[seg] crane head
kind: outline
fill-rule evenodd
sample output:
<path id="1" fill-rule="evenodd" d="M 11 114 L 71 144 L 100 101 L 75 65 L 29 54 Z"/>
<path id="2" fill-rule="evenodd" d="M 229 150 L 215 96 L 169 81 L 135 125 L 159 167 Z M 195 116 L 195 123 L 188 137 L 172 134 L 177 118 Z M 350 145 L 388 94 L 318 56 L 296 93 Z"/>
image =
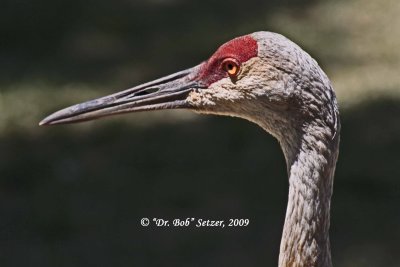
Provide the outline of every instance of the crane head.
<path id="1" fill-rule="evenodd" d="M 236 38 L 222 45 L 209 59 L 194 67 L 137 86 L 120 92 L 68 107 L 52 114 L 41 121 L 39 125 L 48 125 L 79 122 L 117 114 L 151 110 L 172 109 L 189 109 L 197 112 L 242 117 L 258 124 L 276 136 L 280 135 L 279 131 L 284 131 L 291 122 L 295 121 L 313 111 L 307 104 L 308 99 L 311 102 L 316 95 L 322 95 L 324 99 L 336 101 L 328 79 L 315 61 L 305 52 L 295 44 L 281 35 L 269 32 L 257 32 Z M 312 87 L 323 87 L 325 92 L 314 92 L 305 90 Z"/>

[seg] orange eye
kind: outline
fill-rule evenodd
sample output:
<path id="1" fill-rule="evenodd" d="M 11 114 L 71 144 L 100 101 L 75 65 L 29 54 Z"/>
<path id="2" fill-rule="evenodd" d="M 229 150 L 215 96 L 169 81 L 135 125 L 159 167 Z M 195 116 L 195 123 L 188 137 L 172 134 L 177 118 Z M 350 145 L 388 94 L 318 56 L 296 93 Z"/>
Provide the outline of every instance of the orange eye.
<path id="1" fill-rule="evenodd" d="M 239 72 L 239 65 L 237 61 L 233 59 L 225 59 L 222 64 L 222 68 L 230 75 L 228 76 L 237 76 Z"/>

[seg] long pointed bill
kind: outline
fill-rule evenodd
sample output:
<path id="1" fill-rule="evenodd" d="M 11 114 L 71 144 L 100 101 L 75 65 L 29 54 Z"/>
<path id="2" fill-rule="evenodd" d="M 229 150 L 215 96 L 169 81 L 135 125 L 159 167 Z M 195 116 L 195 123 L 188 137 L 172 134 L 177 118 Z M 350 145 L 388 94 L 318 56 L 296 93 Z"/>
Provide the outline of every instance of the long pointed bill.
<path id="1" fill-rule="evenodd" d="M 176 73 L 144 84 L 107 96 L 79 104 L 63 109 L 52 114 L 41 121 L 38 125 L 50 125 L 79 122 L 96 119 L 101 117 L 124 113 L 151 110 L 188 108 L 191 108 L 185 99 L 192 90 L 203 87 L 195 79 L 199 71 L 201 65 L 185 70 Z"/>

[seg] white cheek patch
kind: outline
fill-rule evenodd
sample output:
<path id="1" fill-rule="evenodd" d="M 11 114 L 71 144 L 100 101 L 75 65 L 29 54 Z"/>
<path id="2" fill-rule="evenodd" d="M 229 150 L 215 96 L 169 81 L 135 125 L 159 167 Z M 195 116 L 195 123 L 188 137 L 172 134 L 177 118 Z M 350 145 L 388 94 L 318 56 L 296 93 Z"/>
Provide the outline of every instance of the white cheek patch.
<path id="1" fill-rule="evenodd" d="M 232 82 L 230 78 L 223 78 L 209 87 L 210 95 L 212 97 L 217 101 L 220 100 L 232 101 L 237 100 L 243 97 L 243 93 L 242 90 L 235 90 L 236 86 Z"/>
<path id="2" fill-rule="evenodd" d="M 215 106 L 221 102 L 233 102 L 240 99 L 244 97 L 243 92 L 239 90 L 233 89 L 234 85 L 230 79 L 231 78 L 224 78 L 212 84 L 206 89 L 201 89 L 191 92 L 188 97 L 187 101 L 194 106 L 199 107 L 206 107 Z"/>

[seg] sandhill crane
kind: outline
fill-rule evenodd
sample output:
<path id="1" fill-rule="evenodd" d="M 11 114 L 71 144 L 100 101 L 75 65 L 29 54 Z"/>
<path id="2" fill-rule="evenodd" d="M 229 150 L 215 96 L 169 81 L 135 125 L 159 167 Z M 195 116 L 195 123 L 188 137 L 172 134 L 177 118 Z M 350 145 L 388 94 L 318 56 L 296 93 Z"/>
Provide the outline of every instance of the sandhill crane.
<path id="1" fill-rule="evenodd" d="M 233 116 L 246 119 L 259 125 L 278 140 L 285 156 L 289 178 L 288 202 L 279 255 L 279 266 L 332 267 L 329 236 L 330 216 L 330 205 L 335 167 L 338 155 L 340 124 L 338 108 L 335 94 L 329 80 L 313 58 L 294 43 L 281 35 L 269 32 L 256 32 L 236 38 L 224 44 L 206 61 L 192 68 L 107 96 L 72 106 L 54 113 L 41 121 L 39 125 L 47 125 L 78 122 L 121 113 L 166 109 L 187 109 L 202 113 Z"/>

